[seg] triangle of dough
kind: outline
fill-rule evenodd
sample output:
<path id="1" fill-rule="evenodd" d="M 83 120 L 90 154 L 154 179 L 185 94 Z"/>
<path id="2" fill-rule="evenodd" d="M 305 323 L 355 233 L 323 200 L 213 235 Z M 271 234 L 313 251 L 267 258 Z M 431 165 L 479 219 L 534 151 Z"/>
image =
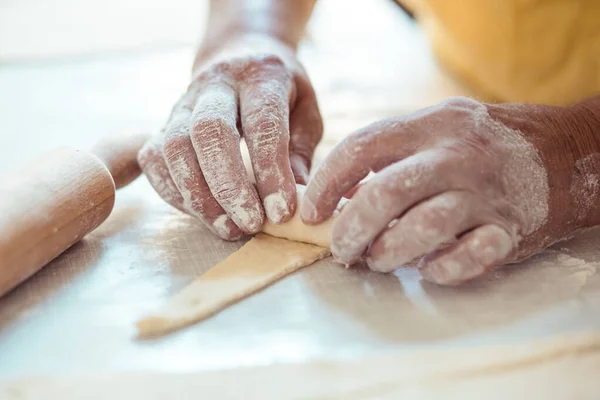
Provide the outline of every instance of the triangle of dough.
<path id="1" fill-rule="evenodd" d="M 202 320 L 293 272 L 331 254 L 329 249 L 310 244 L 291 241 L 259 233 L 241 248 L 198 278 L 168 301 L 162 308 L 138 321 L 137 325 L 140 337 L 149 337 L 162 335 Z"/>

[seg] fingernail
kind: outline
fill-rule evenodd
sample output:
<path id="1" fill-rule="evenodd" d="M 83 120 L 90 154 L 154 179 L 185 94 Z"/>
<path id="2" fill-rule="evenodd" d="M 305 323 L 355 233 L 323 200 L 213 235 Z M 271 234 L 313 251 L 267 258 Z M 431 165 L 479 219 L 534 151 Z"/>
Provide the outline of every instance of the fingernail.
<path id="1" fill-rule="evenodd" d="M 334 240 L 331 244 L 331 252 L 333 257 L 335 261 L 342 264 L 349 265 L 355 264 L 361 260 L 361 256 L 356 256 L 354 251 L 338 246 Z"/>
<path id="2" fill-rule="evenodd" d="M 346 262 L 338 258 L 334 255 L 332 254 L 334 262 L 335 262 L 342 265 L 347 269 L 348 269 L 354 264 L 356 263 L 352 262 Z"/>
<path id="3" fill-rule="evenodd" d="M 265 197 L 264 202 L 265 211 L 267 216 L 270 221 L 276 224 L 283 222 L 286 218 L 290 217 L 290 211 L 287 202 L 283 193 L 278 191 L 277 193 L 273 193 Z"/>
<path id="4" fill-rule="evenodd" d="M 215 231 L 222 239 L 234 241 L 239 239 L 243 236 L 243 232 L 239 231 L 235 226 L 233 222 L 226 214 L 222 214 L 213 221 L 212 225 Z"/>
<path id="5" fill-rule="evenodd" d="M 312 222 L 316 221 L 318 215 L 317 210 L 314 204 L 305 196 L 303 200 L 304 200 L 302 204 L 301 211 L 301 216 L 302 220 Z"/>

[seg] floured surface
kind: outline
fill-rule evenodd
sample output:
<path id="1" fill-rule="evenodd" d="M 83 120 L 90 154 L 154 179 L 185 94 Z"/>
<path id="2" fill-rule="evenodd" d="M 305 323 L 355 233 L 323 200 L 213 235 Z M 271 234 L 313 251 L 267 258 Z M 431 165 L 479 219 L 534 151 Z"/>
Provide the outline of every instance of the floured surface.
<path id="1" fill-rule="evenodd" d="M 301 268 L 308 266 L 330 254 L 328 249 L 309 244 L 290 241 L 263 234 L 258 234 L 237 251 L 199 277 L 168 301 L 164 306 L 139 320 L 137 324 L 140 336 L 145 337 L 161 335 L 200 321 L 220 311 L 237 301 L 245 298 Z"/>
<path id="2" fill-rule="evenodd" d="M 524 263 L 507 267 L 483 279 L 456 288 L 440 287 L 421 281 L 416 270 L 404 269 L 384 276 L 361 267 L 346 269 L 327 258 L 292 275 L 201 323 L 161 339 L 140 342 L 135 340 L 137 320 L 157 309 L 194 279 L 241 247 L 242 243 L 229 243 L 218 240 L 191 218 L 171 210 L 154 196 L 146 181 L 139 181 L 119 194 L 115 212 L 102 228 L 0 302 L 0 379 L 48 373 L 96 373 L 126 371 L 186 372 L 268 364 L 274 362 L 302 362 L 324 357 L 368 355 L 377 351 L 437 349 L 509 343 L 583 330 L 600 330 L 600 280 L 597 271 L 600 241 L 599 231 L 589 231 L 577 238 Z"/>
<path id="3" fill-rule="evenodd" d="M 524 263 L 504 268 L 481 280 L 456 288 L 444 288 L 422 282 L 417 272 L 408 268 L 385 276 L 362 268 L 346 269 L 325 258 L 199 324 L 160 340 L 135 342 L 135 321 L 156 309 L 194 279 L 241 247 L 242 243 L 226 243 L 215 238 L 194 220 L 171 209 L 159 199 L 144 179 L 118 193 L 114 213 L 101 228 L 19 288 L 0 301 L 0 378 L 5 379 L 44 374 L 99 374 L 138 371 L 185 373 L 285 362 L 308 362 L 322 357 L 367 356 L 382 351 L 439 351 L 518 342 L 572 332 L 600 329 L 600 276 L 597 271 L 600 255 L 600 230 L 590 231 Z M 187 81 L 192 48 L 181 51 L 160 51 L 104 60 L 56 60 L 36 66 L 0 65 L 0 117 L 5 131 L 19 135 L 0 135 L 0 174 L 46 149 L 67 144 L 85 149 L 106 133 L 139 127 L 150 130 L 161 125 Z M 421 33 L 402 17 L 391 1 L 321 0 L 308 40 L 300 51 L 317 91 L 325 119 L 326 135 L 317 155 L 320 160 L 337 140 L 352 130 L 389 115 L 401 114 L 438 101 L 448 96 L 465 94 L 435 67 Z M 556 374 L 566 371 L 594 371 L 586 358 L 566 365 L 561 363 L 548 367 Z M 504 391 L 524 374 L 508 374 Z M 482 376 L 477 382 L 499 388 Z M 138 385 L 153 380 L 138 378 Z M 251 376 L 239 378 L 251 384 Z M 385 368 L 368 375 L 379 376 Z M 430 390 L 443 390 L 441 383 Z"/>
<path id="4" fill-rule="evenodd" d="M 193 398 L 199 394 L 214 399 L 321 399 L 325 398 L 346 399 L 439 399 L 480 399 L 483 394 L 490 399 L 596 399 L 600 389 L 600 381 L 596 378 L 600 372 L 600 334 L 587 333 L 566 335 L 546 340 L 531 341 L 513 345 L 468 347 L 439 351 L 416 351 L 408 354 L 394 353 L 379 354 L 358 358 L 321 360 L 302 364 L 276 364 L 252 368 L 243 368 L 192 374 L 171 374 L 141 373 L 90 375 L 81 375 L 76 379 L 27 379 L 11 382 L 0 382 L 0 395 L 7 399 L 31 400 L 58 398 L 65 400 L 110 398 L 116 400 L 144 399 L 153 400 L 176 398 Z"/>

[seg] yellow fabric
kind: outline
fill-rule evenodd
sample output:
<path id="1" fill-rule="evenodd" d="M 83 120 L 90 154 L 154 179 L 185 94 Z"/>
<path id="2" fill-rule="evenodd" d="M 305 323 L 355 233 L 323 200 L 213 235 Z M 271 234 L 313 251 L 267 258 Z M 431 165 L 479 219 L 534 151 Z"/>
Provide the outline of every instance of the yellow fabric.
<path id="1" fill-rule="evenodd" d="M 521 101 L 560 105 L 571 104 L 587 97 L 600 93 L 600 0 L 402 0 L 404 4 L 413 9 L 430 39 L 434 52 L 443 65 L 484 99 L 500 101 Z"/>

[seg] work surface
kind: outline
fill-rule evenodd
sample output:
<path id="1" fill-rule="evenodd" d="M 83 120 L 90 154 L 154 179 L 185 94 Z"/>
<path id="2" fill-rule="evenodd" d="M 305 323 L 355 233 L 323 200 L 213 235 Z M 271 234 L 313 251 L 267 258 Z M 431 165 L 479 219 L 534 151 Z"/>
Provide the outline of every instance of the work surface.
<path id="1" fill-rule="evenodd" d="M 134 321 L 243 244 L 227 243 L 212 237 L 197 221 L 171 209 L 158 198 L 144 178 L 118 193 L 114 214 L 101 227 L 0 301 L 0 379 L 26 377 L 30 375 L 134 371 L 187 372 L 269 364 L 275 362 L 298 362 L 338 356 L 362 356 L 392 349 L 406 351 L 447 348 L 467 348 L 549 337 L 563 333 L 600 330 L 600 231 L 589 231 L 524 263 L 504 268 L 479 281 L 456 288 L 440 287 L 421 281 L 417 272 L 407 268 L 388 275 L 373 273 L 362 267 L 346 269 L 326 258 L 202 323 L 157 341 L 134 341 Z M 111 52 L 110 43 L 92 43 L 92 53 L 82 55 L 75 37 L 73 47 L 58 48 L 54 59 L 27 46 L 11 46 L 4 35 L 0 57 L 0 125 L 0 172 L 8 172 L 42 151 L 62 144 L 86 149 L 104 134 L 127 128 L 157 130 L 187 79 L 191 52 L 190 43 L 170 43 L 124 51 L 122 42 Z M 440 72 L 433 61 L 424 38 L 391 2 L 329 0 L 320 5 L 301 53 L 317 89 L 326 124 L 326 136 L 317 156 L 319 160 L 345 133 L 385 116 L 405 113 L 455 94 L 468 94 Z M 27 6 L 13 5 L 13 17 Z"/>

